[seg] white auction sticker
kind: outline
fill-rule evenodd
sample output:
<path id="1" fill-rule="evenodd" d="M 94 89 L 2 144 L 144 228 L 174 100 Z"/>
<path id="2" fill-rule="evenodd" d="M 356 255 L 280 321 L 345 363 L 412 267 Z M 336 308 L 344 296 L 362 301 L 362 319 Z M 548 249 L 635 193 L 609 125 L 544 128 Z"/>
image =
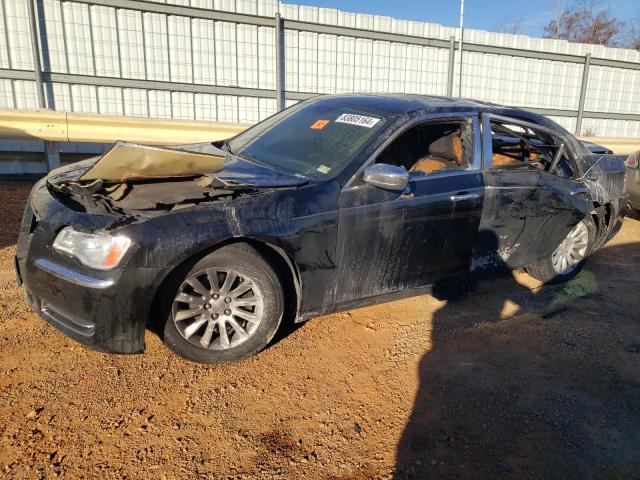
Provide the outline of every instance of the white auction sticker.
<path id="1" fill-rule="evenodd" d="M 339 116 L 335 121 L 337 123 L 342 123 L 360 126 L 368 128 L 371 128 L 377 124 L 380 120 L 380 118 L 369 117 L 355 114 L 348 113 L 344 113 Z"/>

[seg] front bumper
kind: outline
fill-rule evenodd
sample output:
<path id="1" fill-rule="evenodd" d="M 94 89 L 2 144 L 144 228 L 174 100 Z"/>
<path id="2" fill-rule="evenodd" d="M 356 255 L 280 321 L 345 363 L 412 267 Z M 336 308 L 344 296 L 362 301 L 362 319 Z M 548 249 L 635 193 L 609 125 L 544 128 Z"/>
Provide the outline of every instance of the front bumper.
<path id="1" fill-rule="evenodd" d="M 121 276 L 118 281 L 111 282 L 86 276 L 59 264 L 39 258 L 34 261 L 24 260 L 17 262 L 26 297 L 30 305 L 42 318 L 65 334 L 94 349 L 114 353 L 141 353 L 144 349 L 144 333 L 151 309 L 155 291 L 152 287 L 140 286 L 152 281 L 153 273 L 137 269 Z M 91 284 L 80 285 L 78 278 L 82 281 L 90 279 Z"/>
<path id="2" fill-rule="evenodd" d="M 87 214 L 73 211 L 58 202 L 36 186 L 25 212 L 16 251 L 16 277 L 23 287 L 29 304 L 42 318 L 65 334 L 94 349 L 114 353 L 141 353 L 144 349 L 144 334 L 156 291 L 155 281 L 159 273 L 158 269 L 123 267 L 108 271 L 96 271 L 88 268 L 73 259 L 57 252 L 51 248 L 52 241 L 62 227 L 83 222 L 96 221 L 95 218 L 78 218 L 79 216 L 94 217 Z"/>

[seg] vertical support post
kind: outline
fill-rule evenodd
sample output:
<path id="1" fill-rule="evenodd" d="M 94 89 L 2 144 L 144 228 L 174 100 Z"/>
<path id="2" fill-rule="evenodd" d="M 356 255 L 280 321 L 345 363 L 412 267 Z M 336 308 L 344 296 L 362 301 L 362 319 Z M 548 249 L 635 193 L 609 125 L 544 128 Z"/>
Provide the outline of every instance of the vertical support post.
<path id="1" fill-rule="evenodd" d="M 447 96 L 452 97 L 453 95 L 453 79 L 454 75 L 455 55 L 455 37 L 451 35 L 450 39 L 449 50 L 448 66 L 447 89 Z"/>
<path id="2" fill-rule="evenodd" d="M 116 42 L 118 58 L 119 77 L 122 78 L 124 77 L 121 47 L 121 39 L 120 32 L 119 15 L 120 9 L 115 8 L 115 24 Z M 126 117 L 125 89 L 120 87 L 120 94 L 122 111 L 122 115 Z"/>
<path id="3" fill-rule="evenodd" d="M 59 167 L 61 163 L 60 160 L 60 154 L 59 143 L 56 141 L 45 141 L 45 156 L 47 163 L 47 167 L 48 171 L 52 170 Z"/>
<path id="4" fill-rule="evenodd" d="M 578 111 L 576 122 L 575 134 L 580 135 L 582 127 L 582 123 L 584 111 L 584 106 L 586 97 L 586 93 L 588 84 L 588 78 L 590 66 L 591 54 L 587 53 L 585 57 L 580 94 L 579 100 Z"/>
<path id="5" fill-rule="evenodd" d="M 47 109 L 43 84 L 41 63 L 40 58 L 40 50 L 38 36 L 37 24 L 35 10 L 33 3 L 33 0 L 27 0 L 28 8 L 28 13 L 30 22 L 33 60 L 34 66 L 34 75 L 37 89 L 39 108 L 42 109 Z"/>
<path id="6" fill-rule="evenodd" d="M 0 0 L 0 4 L 2 7 L 3 15 L 2 19 L 4 28 L 4 38 L 9 68 L 12 69 L 13 67 L 13 54 L 11 49 L 11 45 L 9 39 L 9 33 L 8 18 L 6 4 L 6 0 Z"/>
<path id="7" fill-rule="evenodd" d="M 87 4 L 88 16 L 89 38 L 93 72 L 94 76 L 98 76 L 96 54 L 95 50 L 93 28 L 92 13 L 91 4 Z M 96 103 L 96 110 L 99 115 L 101 113 L 100 98 L 100 87 L 95 85 Z"/>
<path id="8" fill-rule="evenodd" d="M 42 70 L 40 58 L 40 48 L 38 36 L 36 13 L 33 2 L 35 0 L 27 0 L 29 17 L 31 29 L 32 49 L 34 68 L 34 73 L 37 90 L 39 109 L 46 109 L 47 107 L 42 76 Z M 58 142 L 44 141 L 45 153 L 45 159 L 47 163 L 47 172 L 60 166 L 60 158 Z"/>
<path id="9" fill-rule="evenodd" d="M 459 49 L 460 55 L 459 78 L 459 97 L 462 97 L 463 79 L 463 50 L 464 28 L 464 0 L 461 0 L 460 19 L 460 36 Z"/>
<path id="10" fill-rule="evenodd" d="M 280 13 L 278 11 L 275 15 L 275 25 L 276 49 L 276 107 L 279 112 L 285 108 L 284 76 L 285 72 L 284 59 L 284 32 L 282 26 L 282 21 Z"/>
<path id="11" fill-rule="evenodd" d="M 146 51 L 146 42 L 145 19 L 145 13 L 144 10 L 141 14 L 142 49 L 143 55 L 144 79 L 148 80 L 147 54 Z M 150 104 L 149 90 L 145 88 L 146 107 L 147 117 L 151 117 Z M 168 31 L 167 34 L 168 37 Z"/>
<path id="12" fill-rule="evenodd" d="M 6 0 L 0 0 L 0 4 L 4 13 L 2 17 L 4 29 L 4 38 L 6 49 L 9 69 L 13 69 L 13 56 L 9 39 L 9 31 L 7 15 Z M 18 108 L 14 82 L 13 80 L 10 80 L 11 95 L 13 108 Z"/>
<path id="13" fill-rule="evenodd" d="M 42 58 L 42 66 L 44 86 L 46 94 L 46 100 L 47 108 L 51 110 L 56 110 L 55 97 L 52 82 L 47 77 L 46 73 L 52 71 L 51 65 L 50 50 L 47 32 L 46 17 L 45 13 L 44 0 L 36 0 L 35 3 L 36 9 L 35 16 L 38 23 L 39 29 L 40 50 Z"/>

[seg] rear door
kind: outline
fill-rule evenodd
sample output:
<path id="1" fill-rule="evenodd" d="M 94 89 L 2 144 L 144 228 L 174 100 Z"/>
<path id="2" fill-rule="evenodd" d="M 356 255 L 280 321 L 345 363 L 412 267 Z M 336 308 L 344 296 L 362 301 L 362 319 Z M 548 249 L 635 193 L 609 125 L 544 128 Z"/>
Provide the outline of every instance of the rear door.
<path id="1" fill-rule="evenodd" d="M 505 264 L 511 268 L 522 266 L 551 255 L 568 233 L 590 210 L 591 202 L 589 191 L 577 178 L 578 170 L 569 144 L 560 133 L 532 124 L 514 119 L 484 113 L 482 122 L 483 132 L 483 175 L 486 188 L 484 209 L 480 226 L 479 241 L 474 251 L 474 267 L 495 264 Z M 559 159 L 552 174 L 548 169 L 560 149 Z"/>

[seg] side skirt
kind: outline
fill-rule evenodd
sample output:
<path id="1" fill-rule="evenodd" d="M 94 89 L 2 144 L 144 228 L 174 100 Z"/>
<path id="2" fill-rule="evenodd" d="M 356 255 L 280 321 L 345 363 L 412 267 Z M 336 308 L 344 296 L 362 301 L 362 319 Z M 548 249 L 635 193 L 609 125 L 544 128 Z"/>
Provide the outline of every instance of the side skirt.
<path id="1" fill-rule="evenodd" d="M 305 321 L 315 317 L 327 314 L 336 313 L 357 308 L 394 301 L 421 295 L 429 294 L 433 292 L 433 285 L 428 285 L 410 289 L 363 298 L 347 302 L 334 307 L 329 307 L 325 309 L 299 313 L 296 319 L 296 323 Z"/>

